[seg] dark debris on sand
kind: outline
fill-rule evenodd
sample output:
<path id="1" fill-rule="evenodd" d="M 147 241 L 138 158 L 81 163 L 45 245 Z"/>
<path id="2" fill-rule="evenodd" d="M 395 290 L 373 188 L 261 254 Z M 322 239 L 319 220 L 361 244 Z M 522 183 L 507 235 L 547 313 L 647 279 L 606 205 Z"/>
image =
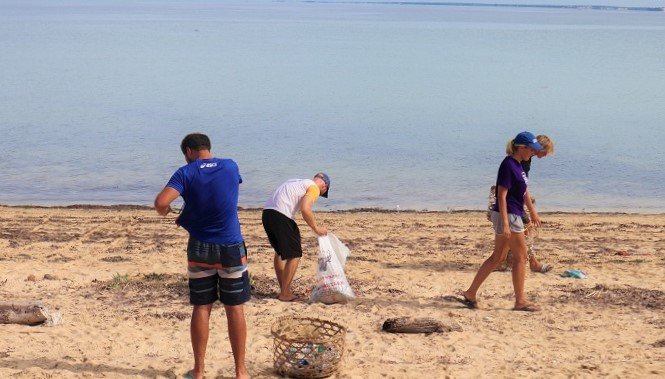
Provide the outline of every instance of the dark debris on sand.
<path id="1" fill-rule="evenodd" d="M 163 306 L 166 302 L 175 306 L 188 304 L 189 289 L 186 275 L 182 275 L 159 273 L 146 274 L 133 276 L 117 274 L 110 280 L 101 281 L 93 280 L 91 289 L 85 297 L 96 297 L 106 303 L 111 304 L 117 309 L 121 309 L 131 312 L 151 306 Z M 179 317 L 166 317 L 170 319 Z"/>
<path id="2" fill-rule="evenodd" d="M 256 274 L 250 274 L 250 278 L 251 296 L 258 299 L 275 298 L 279 295 L 279 287 L 275 277 L 271 276 Z M 306 279 L 301 277 L 295 279 L 292 283 L 292 292 L 299 298 L 308 298 L 311 290 L 315 284 L 315 278 Z"/>
<path id="3" fill-rule="evenodd" d="M 189 319 L 191 317 L 191 313 L 180 311 L 166 311 L 168 312 L 157 313 L 153 313 L 149 315 L 151 316 L 158 319 L 175 319 L 181 321 Z"/>
<path id="4" fill-rule="evenodd" d="M 107 257 L 101 258 L 102 261 L 107 262 L 113 263 L 120 262 L 131 261 L 131 259 L 123 256 L 109 256 Z"/>
<path id="5" fill-rule="evenodd" d="M 646 308 L 656 310 L 661 310 L 665 309 L 665 292 L 658 290 L 647 289 L 628 286 L 618 288 L 609 287 L 602 284 L 599 284 L 592 288 L 571 288 L 568 286 L 562 286 L 564 291 L 563 300 L 574 300 L 583 303 L 593 305 L 611 305 L 623 307 L 635 307 Z"/>
<path id="6" fill-rule="evenodd" d="M 361 297 L 369 295 L 390 296 L 401 295 L 407 293 L 399 289 L 384 287 L 374 281 L 370 281 L 361 279 L 347 278 L 352 290 L 357 297 Z M 251 274 L 250 279 L 251 291 L 252 297 L 259 299 L 269 299 L 276 298 L 279 292 L 279 288 L 275 277 L 257 274 Z M 301 277 L 294 280 L 292 287 L 293 293 L 300 298 L 308 298 L 313 288 L 316 284 L 316 277 L 307 278 Z"/>
<path id="7" fill-rule="evenodd" d="M 276 282 L 276 278 L 271 278 L 265 275 L 250 274 L 250 279 L 251 293 L 252 297 L 261 299 L 266 298 L 274 298 L 278 295 L 278 290 Z"/>

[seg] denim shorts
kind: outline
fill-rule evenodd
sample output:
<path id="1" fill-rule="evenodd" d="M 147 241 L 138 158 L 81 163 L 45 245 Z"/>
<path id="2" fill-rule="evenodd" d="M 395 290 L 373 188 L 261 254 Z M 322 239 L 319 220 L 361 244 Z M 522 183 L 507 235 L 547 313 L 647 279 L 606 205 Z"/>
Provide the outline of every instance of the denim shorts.
<path id="1" fill-rule="evenodd" d="M 509 225 L 511 232 L 518 233 L 523 233 L 525 230 L 524 224 L 521 216 L 515 214 L 509 213 L 508 215 Z M 499 212 L 495 211 L 491 211 L 490 216 L 493 226 L 494 230 L 497 235 L 503 235 L 503 221 Z"/>

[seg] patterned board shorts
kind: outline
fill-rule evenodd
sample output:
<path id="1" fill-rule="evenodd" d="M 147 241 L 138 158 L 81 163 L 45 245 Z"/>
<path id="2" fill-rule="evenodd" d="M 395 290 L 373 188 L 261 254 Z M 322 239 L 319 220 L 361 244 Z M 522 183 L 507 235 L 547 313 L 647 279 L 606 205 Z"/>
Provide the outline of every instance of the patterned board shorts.
<path id="1" fill-rule="evenodd" d="M 223 245 L 205 242 L 190 237 L 187 248 L 190 297 L 190 303 L 194 305 L 202 305 L 211 304 L 219 300 L 225 305 L 241 305 L 250 299 L 250 289 L 246 248 L 244 242 L 231 245 Z"/>

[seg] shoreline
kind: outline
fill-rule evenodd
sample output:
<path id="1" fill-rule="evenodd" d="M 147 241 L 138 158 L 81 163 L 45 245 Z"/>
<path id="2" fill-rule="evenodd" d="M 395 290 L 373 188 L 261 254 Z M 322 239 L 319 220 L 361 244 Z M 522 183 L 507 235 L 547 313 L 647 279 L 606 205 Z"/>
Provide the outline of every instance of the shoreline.
<path id="1" fill-rule="evenodd" d="M 421 6 L 469 7 L 474 8 L 481 8 L 486 7 L 499 8 L 546 9 L 555 10 L 559 9 L 574 10 L 613 11 L 650 12 L 661 12 L 665 11 L 665 7 L 641 6 L 630 6 L 608 5 L 597 4 L 589 5 L 567 5 L 543 3 L 525 4 L 516 4 L 496 2 L 489 2 L 485 3 L 480 1 L 474 2 L 434 1 L 430 2 L 422 1 L 392 1 L 388 0 L 380 1 L 374 1 L 369 0 L 365 1 L 359 1 L 350 4 L 377 5 Z M 334 4 L 348 4 L 351 2 L 345 1 L 334 1 L 310 0 L 305 2 L 313 3 Z"/>
<path id="2" fill-rule="evenodd" d="M 361 207 L 355 208 L 335 210 L 315 209 L 315 213 L 320 213 L 331 214 L 338 213 L 342 214 L 347 213 L 351 214 L 358 213 L 399 214 L 457 214 L 486 212 L 486 209 L 450 209 L 452 210 L 402 209 L 399 210 L 375 207 Z M 153 206 L 117 203 L 119 204 L 81 204 L 59 205 L 26 205 L 0 204 L 0 208 L 4 207 L 9 208 L 18 209 L 22 208 L 29 209 L 78 209 L 101 210 L 115 210 L 119 211 L 134 210 L 154 210 Z M 665 215 L 665 211 L 652 212 L 628 211 L 537 211 L 541 215 L 633 215 L 656 216 Z M 261 211 L 263 207 L 238 207 L 238 211 Z"/>

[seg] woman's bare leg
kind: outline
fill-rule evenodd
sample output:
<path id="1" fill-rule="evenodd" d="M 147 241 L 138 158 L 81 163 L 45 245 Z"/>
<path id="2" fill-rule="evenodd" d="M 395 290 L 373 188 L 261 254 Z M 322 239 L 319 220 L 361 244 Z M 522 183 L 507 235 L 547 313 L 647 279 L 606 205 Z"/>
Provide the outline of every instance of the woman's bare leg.
<path id="1" fill-rule="evenodd" d="M 505 260 L 509 247 L 509 240 L 513 237 L 507 237 L 497 234 L 495 237 L 495 243 L 492 255 L 484 261 L 474 278 L 470 287 L 463 293 L 467 300 L 476 301 L 477 292 L 482 284 L 491 273 Z"/>
<path id="2" fill-rule="evenodd" d="M 526 300 L 524 292 L 524 287 L 526 272 L 526 243 L 523 233 L 513 233 L 511 240 L 509 242 L 512 253 L 513 251 L 512 274 L 513 284 L 515 293 L 516 303 L 515 307 L 526 304 Z"/>
<path id="3" fill-rule="evenodd" d="M 523 233 L 512 233 L 511 238 L 509 242 L 510 248 L 513 253 L 513 259 L 512 276 L 515 295 L 515 310 L 521 310 L 536 311 L 540 309 L 526 300 L 525 289 L 526 264 L 527 254 L 527 248 L 525 238 Z"/>

